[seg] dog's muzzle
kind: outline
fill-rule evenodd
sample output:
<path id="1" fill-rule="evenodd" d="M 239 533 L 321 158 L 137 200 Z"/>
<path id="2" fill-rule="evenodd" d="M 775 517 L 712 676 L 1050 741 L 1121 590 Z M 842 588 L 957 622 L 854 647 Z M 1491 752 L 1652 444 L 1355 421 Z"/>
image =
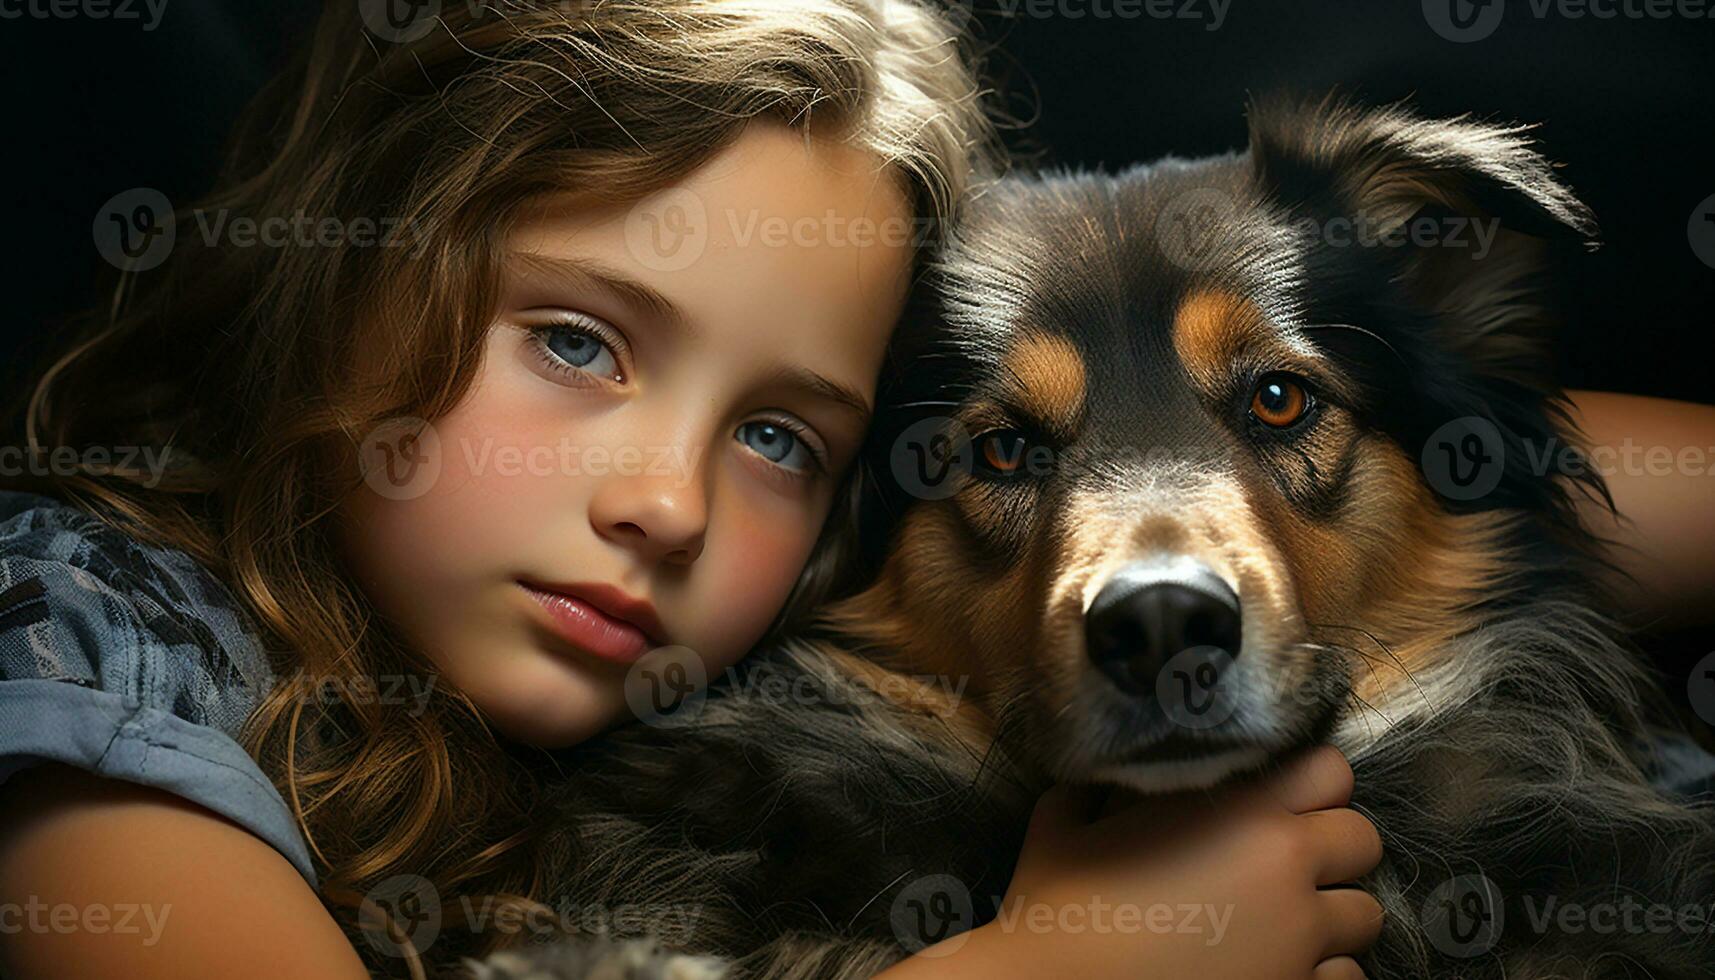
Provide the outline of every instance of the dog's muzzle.
<path id="1" fill-rule="evenodd" d="M 1151 697 L 1163 667 L 1180 652 L 1198 648 L 1221 650 L 1226 655 L 1205 658 L 1208 663 L 1228 663 L 1239 654 L 1242 634 L 1239 598 L 1231 586 L 1207 565 L 1182 555 L 1141 561 L 1126 566 L 1113 575 L 1093 599 L 1085 615 L 1087 657 L 1122 691 L 1132 696 Z"/>

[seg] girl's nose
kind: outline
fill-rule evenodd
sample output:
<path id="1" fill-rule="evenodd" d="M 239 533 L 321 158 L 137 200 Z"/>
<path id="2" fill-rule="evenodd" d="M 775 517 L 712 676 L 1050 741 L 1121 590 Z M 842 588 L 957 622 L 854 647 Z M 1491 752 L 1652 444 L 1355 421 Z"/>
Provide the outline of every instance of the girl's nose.
<path id="1" fill-rule="evenodd" d="M 702 481 L 693 474 L 676 474 L 612 476 L 605 480 L 590 503 L 590 519 L 598 536 L 631 550 L 647 561 L 689 565 L 701 555 L 707 526 L 707 508 Z"/>

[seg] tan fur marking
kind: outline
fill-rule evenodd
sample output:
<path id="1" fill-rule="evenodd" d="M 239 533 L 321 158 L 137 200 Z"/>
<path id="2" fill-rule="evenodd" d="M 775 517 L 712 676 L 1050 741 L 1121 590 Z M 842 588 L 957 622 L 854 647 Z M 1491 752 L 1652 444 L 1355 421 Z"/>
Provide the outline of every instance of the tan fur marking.
<path id="1" fill-rule="evenodd" d="M 820 620 L 844 645 L 890 671 L 968 680 L 959 716 L 961 726 L 991 725 L 999 708 L 1019 694 L 1059 684 L 1054 663 L 1040 663 L 1057 653 L 1039 642 L 1042 626 L 1035 615 L 1046 587 L 1038 561 L 1026 560 L 997 574 L 972 568 L 959 542 L 949 501 L 923 506 L 907 515 L 896 532 L 895 545 L 876 581 L 867 590 L 825 608 Z M 963 710 L 974 701 L 983 719 Z"/>
<path id="2" fill-rule="evenodd" d="M 1052 429 L 1062 432 L 1075 431 L 1083 410 L 1086 391 L 1086 372 L 1083 358 L 1077 349 L 1065 339 L 1045 333 L 1030 333 L 1020 339 L 1007 354 L 1004 363 L 1010 375 L 1006 380 L 1017 385 L 1016 397 L 1023 408 Z"/>
<path id="3" fill-rule="evenodd" d="M 1226 292 L 1206 289 L 1191 294 L 1182 301 L 1175 315 L 1172 333 L 1175 349 L 1183 366 L 1205 390 L 1213 389 L 1224 375 L 1230 363 L 1247 339 L 1262 330 L 1266 324 L 1263 314 L 1249 299 Z"/>
<path id="4" fill-rule="evenodd" d="M 1353 692 L 1371 705 L 1413 694 L 1413 677 L 1433 667 L 1454 646 L 1452 638 L 1473 628 L 1475 603 L 1493 591 L 1506 570 L 1506 557 L 1497 543 L 1505 521 L 1492 515 L 1452 516 L 1442 511 L 1421 483 L 1410 460 L 1397 447 L 1374 436 L 1359 447 L 1360 459 L 1349 484 L 1352 496 L 1347 508 L 1333 523 L 1308 520 L 1265 492 L 1258 495 L 1260 513 L 1290 570 L 1309 632 L 1319 642 L 1354 648 L 1364 656 L 1354 657 Z"/>

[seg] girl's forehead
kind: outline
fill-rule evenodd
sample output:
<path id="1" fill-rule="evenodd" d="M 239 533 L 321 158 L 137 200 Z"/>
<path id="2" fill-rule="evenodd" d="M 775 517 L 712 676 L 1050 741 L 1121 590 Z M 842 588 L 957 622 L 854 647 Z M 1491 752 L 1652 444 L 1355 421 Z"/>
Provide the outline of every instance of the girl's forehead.
<path id="1" fill-rule="evenodd" d="M 903 172 L 870 150 L 807 134 L 779 123 L 760 121 L 749 124 L 733 142 L 687 173 L 640 200 L 603 201 L 597 193 L 577 189 L 535 200 L 521 212 L 520 237 L 537 239 L 608 231 L 619 225 L 633 240 L 639 262 L 669 270 L 696 262 L 701 251 L 681 251 L 678 246 L 708 244 L 724 248 L 759 246 L 780 249 L 817 247 L 846 250 L 873 258 L 880 247 L 908 243 L 922 221 L 912 211 Z"/>
<path id="2" fill-rule="evenodd" d="M 644 335 L 669 334 L 714 360 L 743 353 L 752 365 L 819 376 L 833 387 L 869 400 L 888 340 L 902 310 L 916 252 L 916 224 L 900 174 L 871 153 L 774 125 L 751 125 L 739 139 L 685 177 L 637 202 L 599 205 L 577 194 L 540 201 L 516 223 L 507 245 L 508 304 L 519 308 L 580 303 L 586 311 Z"/>

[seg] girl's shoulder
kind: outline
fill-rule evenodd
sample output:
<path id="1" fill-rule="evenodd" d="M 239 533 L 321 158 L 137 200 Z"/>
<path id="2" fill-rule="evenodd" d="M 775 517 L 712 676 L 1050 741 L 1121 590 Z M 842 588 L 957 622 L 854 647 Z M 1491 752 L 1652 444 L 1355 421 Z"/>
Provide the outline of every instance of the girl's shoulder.
<path id="1" fill-rule="evenodd" d="M 262 641 L 247 613 L 223 583 L 183 552 L 145 545 L 78 508 L 44 497 L 0 490 L 0 678 L 35 677 L 65 681 L 159 702 L 170 691 L 177 703 L 161 704 L 187 720 L 236 733 L 258 698 L 274 681 Z M 122 655 L 143 652 L 162 655 L 141 663 Z"/>
<path id="2" fill-rule="evenodd" d="M 306 848 L 276 788 L 236 741 L 246 719 L 276 682 L 265 646 L 244 607 L 219 579 L 184 552 L 144 544 L 72 505 L 34 494 L 0 490 L 0 720 L 0 783 L 23 766 L 50 760 L 171 791 L 237 821 L 281 850 L 313 882 Z"/>

